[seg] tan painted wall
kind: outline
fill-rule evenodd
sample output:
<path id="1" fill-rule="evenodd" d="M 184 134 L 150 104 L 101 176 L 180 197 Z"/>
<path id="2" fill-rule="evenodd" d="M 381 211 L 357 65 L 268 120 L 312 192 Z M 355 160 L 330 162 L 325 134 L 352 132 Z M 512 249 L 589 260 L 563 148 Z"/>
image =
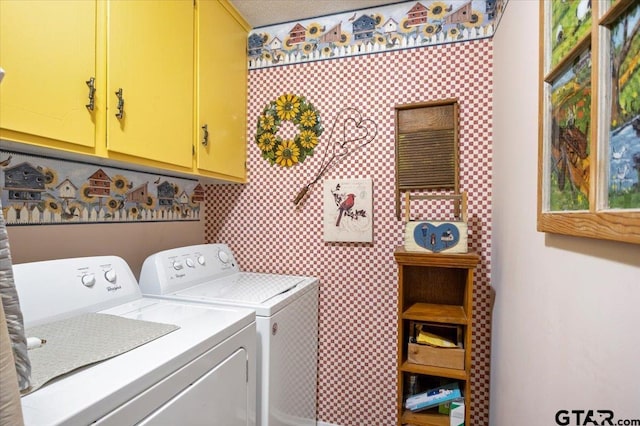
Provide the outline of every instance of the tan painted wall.
<path id="1" fill-rule="evenodd" d="M 494 152 L 492 270 L 491 281 L 496 290 L 491 353 L 491 426 L 532 426 L 556 424 L 555 416 L 558 410 L 612 410 L 615 414 L 614 425 L 619 420 L 640 418 L 640 375 L 638 327 L 640 323 L 640 245 L 540 233 L 536 231 L 538 99 L 538 1 L 510 1 L 494 38 Z M 588 423 L 583 415 L 579 424 L 603 423 L 594 412 L 594 418 Z M 574 415 L 570 424 L 578 424 Z"/>
<path id="2" fill-rule="evenodd" d="M 161 250 L 204 242 L 204 220 L 194 222 L 160 222 L 138 223 L 57 225 L 29 226 L 8 226 L 8 234 L 13 263 L 20 263 L 61 258 L 103 255 L 118 255 L 128 262 L 137 278 L 143 262 L 148 255 Z"/>

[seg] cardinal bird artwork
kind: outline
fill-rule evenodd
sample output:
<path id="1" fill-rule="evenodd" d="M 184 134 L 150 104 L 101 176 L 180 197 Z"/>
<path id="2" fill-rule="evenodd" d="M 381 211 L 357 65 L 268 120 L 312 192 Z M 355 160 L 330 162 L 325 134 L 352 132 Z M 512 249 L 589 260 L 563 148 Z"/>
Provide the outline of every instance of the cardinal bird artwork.
<path id="1" fill-rule="evenodd" d="M 372 242 L 372 199 L 371 195 L 372 183 L 371 179 L 350 179 L 336 180 L 330 179 L 324 182 L 324 241 L 367 242 Z"/>
<path id="2" fill-rule="evenodd" d="M 353 194 L 348 194 L 346 199 L 345 199 L 341 203 L 339 207 L 339 213 L 336 222 L 336 226 L 340 226 L 340 222 L 344 213 L 349 211 L 353 208 L 355 201 L 355 195 Z"/>

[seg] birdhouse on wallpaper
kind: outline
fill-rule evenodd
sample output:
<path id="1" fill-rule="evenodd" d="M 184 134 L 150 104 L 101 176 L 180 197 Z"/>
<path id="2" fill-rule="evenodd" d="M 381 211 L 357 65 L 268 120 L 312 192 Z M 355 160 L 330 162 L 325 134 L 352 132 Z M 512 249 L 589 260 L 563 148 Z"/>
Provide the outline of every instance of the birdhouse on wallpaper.
<path id="1" fill-rule="evenodd" d="M 75 199 L 77 195 L 78 189 L 73 183 L 70 179 L 67 178 L 59 184 L 56 188 L 58 192 L 59 197 L 65 200 Z"/>
<path id="2" fill-rule="evenodd" d="M 127 201 L 132 202 L 143 204 L 147 203 L 148 199 L 149 199 L 148 182 L 144 182 L 146 183 L 140 185 L 127 193 Z"/>
<path id="3" fill-rule="evenodd" d="M 9 199 L 12 200 L 28 202 L 39 202 L 42 198 L 42 194 L 45 190 L 46 177 L 43 172 L 29 163 L 24 162 L 12 167 L 8 167 L 4 173 L 4 187 L 9 193 Z"/>

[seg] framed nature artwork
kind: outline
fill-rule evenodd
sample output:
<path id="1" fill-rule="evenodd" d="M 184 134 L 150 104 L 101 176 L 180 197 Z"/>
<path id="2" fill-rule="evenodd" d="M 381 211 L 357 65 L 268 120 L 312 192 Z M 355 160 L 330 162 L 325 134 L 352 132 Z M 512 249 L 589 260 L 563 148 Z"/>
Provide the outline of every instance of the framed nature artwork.
<path id="1" fill-rule="evenodd" d="M 372 179 L 328 179 L 324 181 L 323 198 L 324 209 L 323 218 L 324 240 L 330 242 L 373 242 L 372 199 Z"/>
<path id="2" fill-rule="evenodd" d="M 640 2 L 631 0 L 604 1 L 576 0 L 541 1 L 540 83 L 538 197 L 538 231 L 640 243 L 640 59 Z"/>

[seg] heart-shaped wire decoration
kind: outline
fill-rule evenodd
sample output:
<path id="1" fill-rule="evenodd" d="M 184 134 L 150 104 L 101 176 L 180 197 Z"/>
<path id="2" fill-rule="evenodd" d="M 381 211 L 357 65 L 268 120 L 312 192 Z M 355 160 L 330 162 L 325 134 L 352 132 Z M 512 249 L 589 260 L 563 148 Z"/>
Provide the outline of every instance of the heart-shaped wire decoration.
<path id="1" fill-rule="evenodd" d="M 341 111 L 333 124 L 329 137 L 329 143 L 333 149 L 333 155 L 337 158 L 345 157 L 360 149 L 372 141 L 377 133 L 377 127 L 372 120 L 363 118 L 361 112 L 353 108 L 346 108 Z M 343 120 L 342 127 L 342 133 L 334 138 L 335 134 L 334 129 L 341 118 Z"/>
<path id="2" fill-rule="evenodd" d="M 339 111 L 332 125 L 329 135 L 328 145 L 323 156 L 319 170 L 314 179 L 300 190 L 294 200 L 294 205 L 297 206 L 313 184 L 317 183 L 323 175 L 334 167 L 342 160 L 370 143 L 374 140 L 378 133 L 377 124 L 372 120 L 368 118 L 364 118 L 360 110 L 352 107 L 348 107 Z M 342 132 L 336 133 L 339 124 L 341 124 Z"/>

